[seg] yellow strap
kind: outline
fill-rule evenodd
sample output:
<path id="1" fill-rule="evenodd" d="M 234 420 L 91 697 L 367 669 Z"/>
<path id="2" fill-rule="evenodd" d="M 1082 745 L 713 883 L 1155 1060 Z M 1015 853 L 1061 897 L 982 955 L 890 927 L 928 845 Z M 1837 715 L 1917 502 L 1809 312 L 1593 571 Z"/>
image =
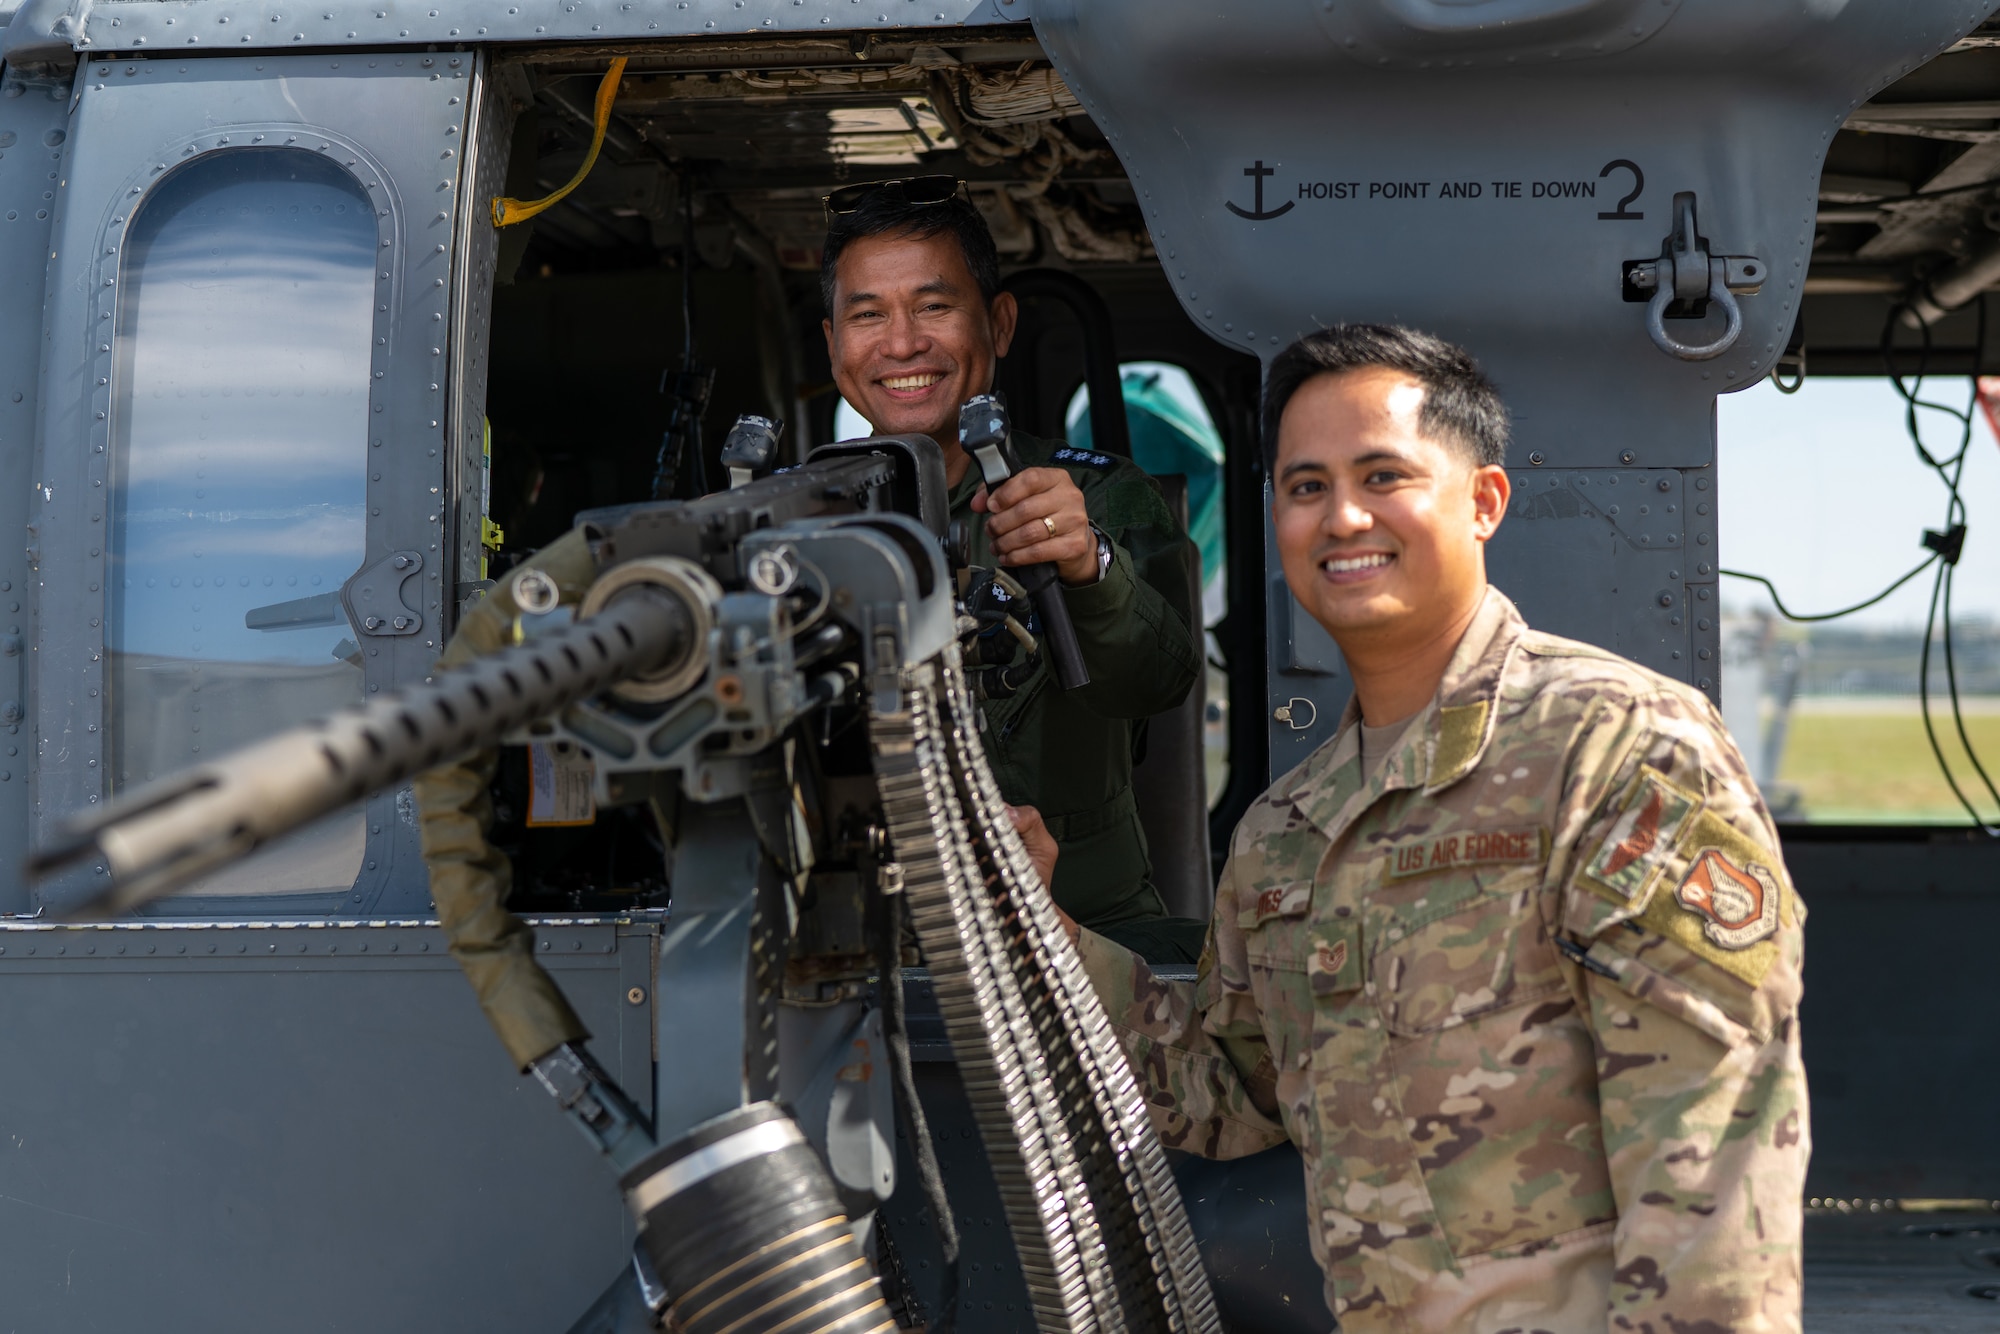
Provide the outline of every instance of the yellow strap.
<path id="1" fill-rule="evenodd" d="M 579 186 L 592 170 L 601 150 L 612 108 L 628 58 L 620 57 L 612 62 L 598 89 L 595 100 L 593 137 L 589 151 L 580 168 L 569 182 L 543 199 L 528 202 L 508 197 L 495 197 L 492 202 L 492 214 L 495 227 L 504 227 L 530 219 L 562 200 Z"/>

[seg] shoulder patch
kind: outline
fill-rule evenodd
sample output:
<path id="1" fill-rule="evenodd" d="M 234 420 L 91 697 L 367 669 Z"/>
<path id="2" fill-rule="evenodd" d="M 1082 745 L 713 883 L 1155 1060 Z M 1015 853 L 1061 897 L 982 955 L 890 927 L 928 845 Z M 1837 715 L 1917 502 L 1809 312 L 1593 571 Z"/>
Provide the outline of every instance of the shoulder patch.
<path id="1" fill-rule="evenodd" d="M 1657 875 L 1673 852 L 1683 828 L 1702 806 L 1702 797 L 1677 785 L 1651 766 L 1643 766 L 1623 799 L 1620 813 L 1582 873 L 1601 894 L 1638 906 L 1644 905 Z"/>
<path id="2" fill-rule="evenodd" d="M 1107 471 L 1115 467 L 1118 460 L 1112 456 L 1092 451 L 1063 446 L 1054 450 L 1050 457 L 1052 463 L 1066 464 L 1087 467 L 1103 471 Z"/>
<path id="3" fill-rule="evenodd" d="M 1704 810 L 1690 822 L 1680 846 L 1687 868 L 1673 891 L 1658 893 L 1638 920 L 1752 987 L 1760 985 L 1779 951 L 1778 929 L 1798 924 L 1796 904 L 1773 855 L 1720 817 Z"/>
<path id="4" fill-rule="evenodd" d="M 1719 847 L 1703 847 L 1674 894 L 1680 906 L 1701 918 L 1704 935 L 1724 949 L 1743 950 L 1776 933 L 1781 894 L 1774 876 L 1759 863 L 1749 862 L 1738 868 Z"/>

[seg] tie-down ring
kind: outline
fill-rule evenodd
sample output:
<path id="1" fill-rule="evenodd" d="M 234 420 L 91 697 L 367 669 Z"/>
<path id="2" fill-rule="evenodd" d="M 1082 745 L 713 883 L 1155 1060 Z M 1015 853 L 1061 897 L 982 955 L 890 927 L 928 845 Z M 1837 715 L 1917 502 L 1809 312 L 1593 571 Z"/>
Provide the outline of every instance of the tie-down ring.
<path id="1" fill-rule="evenodd" d="M 1673 195 L 1673 230 L 1664 238 L 1658 258 L 1625 262 L 1625 300 L 1647 302 L 1646 328 L 1657 348 L 1681 361 L 1704 361 L 1720 356 L 1739 340 L 1744 320 L 1736 296 L 1755 294 L 1763 284 L 1766 266 L 1755 256 L 1715 255 L 1697 227 L 1695 194 L 1683 191 Z M 1683 342 L 1668 332 L 1665 322 L 1671 305 L 1679 301 L 1683 311 L 1691 314 L 1704 301 L 1719 303 L 1725 318 L 1725 328 L 1713 341 L 1699 344 Z"/>
<path id="2" fill-rule="evenodd" d="M 1665 313 L 1674 296 L 1673 285 L 1657 282 L 1647 310 L 1647 329 L 1654 343 L 1663 351 L 1679 359 L 1690 361 L 1709 360 L 1721 355 L 1733 345 L 1741 333 L 1743 322 L 1740 306 L 1727 284 L 1726 261 L 1718 256 L 1709 259 L 1708 299 L 1720 305 L 1727 321 L 1724 330 L 1713 342 L 1699 345 L 1684 343 L 1674 337 L 1665 327 Z"/>

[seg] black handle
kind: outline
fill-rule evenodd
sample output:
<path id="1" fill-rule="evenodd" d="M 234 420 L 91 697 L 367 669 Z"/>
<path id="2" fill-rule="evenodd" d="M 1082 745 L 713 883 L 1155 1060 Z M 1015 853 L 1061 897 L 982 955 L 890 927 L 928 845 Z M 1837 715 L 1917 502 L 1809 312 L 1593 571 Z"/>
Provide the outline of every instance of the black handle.
<path id="1" fill-rule="evenodd" d="M 1045 563 L 1011 568 L 1011 573 L 1028 593 L 1042 625 L 1045 642 L 1056 679 L 1064 690 L 1075 690 L 1091 681 L 1069 615 L 1056 565 Z M 959 420 L 960 443 L 979 467 L 990 497 L 1023 467 L 1013 446 L 1007 412 L 997 395 L 976 395 L 962 407 Z"/>

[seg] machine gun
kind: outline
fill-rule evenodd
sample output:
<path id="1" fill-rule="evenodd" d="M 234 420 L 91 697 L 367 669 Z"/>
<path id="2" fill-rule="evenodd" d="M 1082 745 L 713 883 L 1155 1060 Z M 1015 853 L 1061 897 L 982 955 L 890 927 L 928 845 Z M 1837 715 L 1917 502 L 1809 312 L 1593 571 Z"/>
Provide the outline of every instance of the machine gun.
<path id="1" fill-rule="evenodd" d="M 689 502 L 650 503 L 582 514 L 576 531 L 516 570 L 466 616 L 501 646 L 415 687 L 136 789 L 77 821 L 32 863 L 34 875 L 95 858 L 108 882 L 96 910 L 127 912 L 367 794 L 504 742 L 570 743 L 589 752 L 599 804 L 650 802 L 668 836 L 672 905 L 653 980 L 658 1049 L 650 1117 L 588 1054 L 586 1032 L 534 955 L 530 929 L 506 912 L 495 880 L 432 879 L 444 930 L 509 1053 L 551 1093 L 616 1171 L 675 1329 L 873 1332 L 893 1325 L 854 1225 L 892 1191 L 895 1135 L 884 1061 L 855 1061 L 856 1043 L 875 1050 L 893 1002 L 905 918 L 932 976 L 1043 1331 L 1215 1331 L 1219 1326 L 1202 1264 L 1142 1094 L 1010 819 L 981 747 L 943 548 L 945 485 L 940 452 L 926 437 L 888 437 L 823 448 L 803 465 Z M 906 1099 L 914 1101 L 906 1047 L 888 1043 Z M 429 851 L 440 801 L 418 781 Z"/>

